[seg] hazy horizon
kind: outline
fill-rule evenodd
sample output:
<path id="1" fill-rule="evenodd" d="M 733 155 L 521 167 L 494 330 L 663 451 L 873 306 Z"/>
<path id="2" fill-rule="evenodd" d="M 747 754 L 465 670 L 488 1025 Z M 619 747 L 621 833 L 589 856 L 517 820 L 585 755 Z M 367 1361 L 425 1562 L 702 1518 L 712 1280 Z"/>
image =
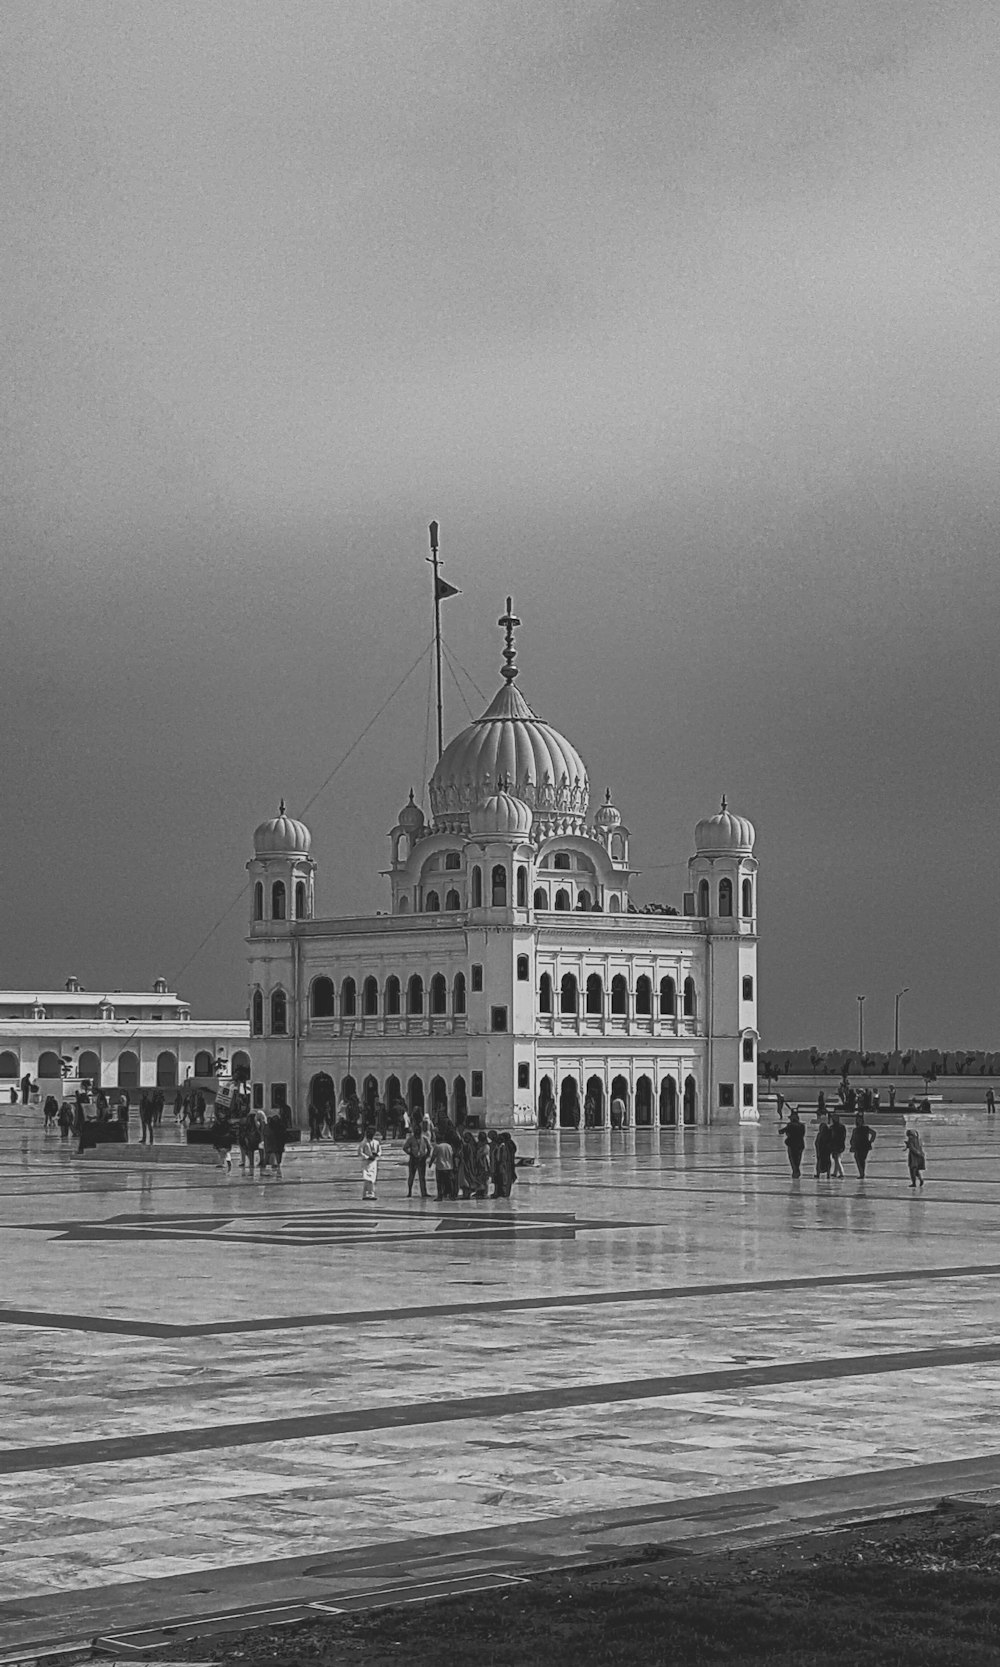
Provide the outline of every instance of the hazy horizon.
<path id="1" fill-rule="evenodd" d="M 900 988 L 902 1046 L 989 1047 L 996 1036 L 995 630 L 1000 594 L 998 225 L 1000 15 L 980 0 L 949 12 L 924 0 L 748 0 L 738 8 L 692 8 L 675 0 L 570 0 L 557 8 L 454 0 L 272 3 L 13 0 L 0 21 L 6 89 L 4 539 L 2 831 L 6 878 L 0 983 L 146 987 L 161 973 L 208 1019 L 243 1013 L 245 902 L 193 953 L 243 886 L 254 826 L 284 798 L 298 814 L 431 636 L 427 521 L 441 520 L 445 576 L 463 592 L 445 605 L 446 641 L 489 699 L 497 685 L 504 596 L 520 616 L 520 688 L 586 760 L 595 803 L 609 785 L 632 832 L 638 898 L 681 902 L 695 822 L 727 800 L 758 829 L 761 1046 L 849 1046 L 863 992 L 867 1046 L 888 1047 Z M 387 830 L 429 769 L 426 664 L 309 811 L 322 912 L 386 908 Z M 447 733 L 469 719 L 450 687 Z"/>

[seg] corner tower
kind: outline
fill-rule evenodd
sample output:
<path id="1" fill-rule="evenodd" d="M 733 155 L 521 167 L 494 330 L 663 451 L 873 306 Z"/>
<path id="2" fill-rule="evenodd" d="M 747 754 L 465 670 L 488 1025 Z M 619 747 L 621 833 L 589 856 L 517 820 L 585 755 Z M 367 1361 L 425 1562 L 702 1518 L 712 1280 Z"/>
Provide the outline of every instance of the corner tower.
<path id="1" fill-rule="evenodd" d="M 757 1122 L 757 1051 L 759 1036 L 757 1021 L 757 861 L 754 856 L 755 830 L 749 819 L 730 812 L 724 795 L 719 812 L 697 823 L 694 856 L 688 861 L 689 885 L 694 913 L 703 921 L 707 939 L 707 981 L 708 1086 L 711 1118 Z"/>

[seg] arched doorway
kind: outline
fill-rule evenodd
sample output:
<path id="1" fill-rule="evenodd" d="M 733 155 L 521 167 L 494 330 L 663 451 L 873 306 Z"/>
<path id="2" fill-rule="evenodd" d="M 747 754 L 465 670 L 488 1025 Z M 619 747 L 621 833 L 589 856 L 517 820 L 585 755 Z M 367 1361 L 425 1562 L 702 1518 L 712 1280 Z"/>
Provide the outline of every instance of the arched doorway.
<path id="1" fill-rule="evenodd" d="M 369 1114 L 374 1114 L 375 1106 L 378 1096 L 378 1081 L 374 1075 L 369 1074 L 365 1078 L 362 1085 L 362 1102 L 365 1112 Z"/>
<path id="2" fill-rule="evenodd" d="M 213 1074 L 213 1056 L 208 1050 L 200 1050 L 195 1054 L 193 1074 L 199 1077 L 209 1076 Z"/>
<path id="3" fill-rule="evenodd" d="M 650 1127 L 653 1122 L 653 1085 L 651 1079 L 643 1073 L 638 1079 L 635 1086 L 635 1120 L 636 1126 Z"/>
<path id="4" fill-rule="evenodd" d="M 611 1100 L 620 1100 L 625 1106 L 624 1125 L 628 1124 L 630 1120 L 630 1111 L 631 1097 L 628 1079 L 623 1075 L 619 1074 L 614 1077 L 611 1086 Z"/>
<path id="5" fill-rule="evenodd" d="M 585 1110 L 585 1122 L 587 1109 L 586 1102 L 591 1101 L 591 1126 L 598 1127 L 603 1126 L 604 1120 L 604 1087 L 602 1079 L 598 1076 L 593 1075 L 587 1080 L 586 1087 Z"/>
<path id="6" fill-rule="evenodd" d="M 683 1121 L 685 1125 L 695 1125 L 697 1118 L 697 1090 L 695 1080 L 691 1074 L 685 1078 L 683 1097 Z"/>
<path id="7" fill-rule="evenodd" d="M 156 1065 L 156 1087 L 164 1089 L 177 1087 L 177 1059 L 175 1054 L 165 1050 L 158 1055 Z"/>
<path id="8" fill-rule="evenodd" d="M 576 1078 L 567 1075 L 561 1083 L 559 1109 L 559 1127 L 580 1128 L 581 1112 L 579 1085 Z"/>
<path id="9" fill-rule="evenodd" d="M 137 1055 L 129 1049 L 119 1055 L 117 1066 L 117 1087 L 124 1089 L 137 1089 L 139 1085 L 139 1060 Z"/>
<path id="10" fill-rule="evenodd" d="M 396 1075 L 392 1074 L 386 1078 L 384 1093 L 385 1102 L 389 1116 L 388 1123 L 390 1130 L 395 1130 L 401 1127 L 403 1098 L 400 1079 Z"/>
<path id="11" fill-rule="evenodd" d="M 543 1128 L 550 1128 L 555 1126 L 555 1106 L 552 1077 L 545 1074 L 541 1079 L 538 1086 L 537 1109 L 538 1127 Z"/>
<path id="12" fill-rule="evenodd" d="M 18 1056 L 10 1050 L 0 1051 L 0 1079 L 7 1080 L 18 1079 L 20 1075 L 20 1066 Z"/>
<path id="13" fill-rule="evenodd" d="M 422 1118 L 425 1110 L 425 1101 L 423 1085 L 420 1077 L 415 1074 L 409 1080 L 407 1091 L 407 1103 L 411 1117 Z"/>
<path id="14" fill-rule="evenodd" d="M 77 1069 L 78 1075 L 83 1079 L 89 1080 L 94 1089 L 101 1087 L 101 1063 L 98 1054 L 91 1050 L 86 1050 L 80 1054 Z"/>
<path id="15" fill-rule="evenodd" d="M 430 1086 L 430 1105 L 432 1118 L 443 1114 L 447 1116 L 447 1107 L 448 1099 L 446 1079 L 437 1074 L 432 1080 Z"/>
<path id="16" fill-rule="evenodd" d="M 324 1121 L 330 1121 L 331 1127 L 335 1116 L 336 1096 L 334 1081 L 327 1072 L 319 1072 L 312 1077 L 309 1087 L 309 1100 Z"/>
<path id="17" fill-rule="evenodd" d="M 458 1127 L 462 1126 L 466 1120 L 468 1113 L 467 1088 L 464 1076 L 459 1075 L 454 1079 L 453 1088 L 453 1120 Z"/>
<path id="18" fill-rule="evenodd" d="M 350 1100 L 357 1097 L 357 1085 L 355 1077 L 350 1073 L 342 1078 L 341 1087 L 341 1097 L 346 1100 Z"/>
<path id="19" fill-rule="evenodd" d="M 47 1080 L 60 1079 L 62 1074 L 61 1060 L 58 1054 L 50 1050 L 40 1053 L 37 1070 L 38 1078 Z"/>
<path id="20" fill-rule="evenodd" d="M 231 1069 L 233 1078 L 235 1082 L 244 1084 L 250 1080 L 252 1072 L 251 1061 L 249 1055 L 241 1050 L 237 1050 L 232 1056 Z"/>
<path id="21" fill-rule="evenodd" d="M 662 1078 L 660 1087 L 659 1104 L 659 1121 L 661 1126 L 672 1126 L 677 1124 L 677 1088 L 676 1081 L 670 1074 Z"/>

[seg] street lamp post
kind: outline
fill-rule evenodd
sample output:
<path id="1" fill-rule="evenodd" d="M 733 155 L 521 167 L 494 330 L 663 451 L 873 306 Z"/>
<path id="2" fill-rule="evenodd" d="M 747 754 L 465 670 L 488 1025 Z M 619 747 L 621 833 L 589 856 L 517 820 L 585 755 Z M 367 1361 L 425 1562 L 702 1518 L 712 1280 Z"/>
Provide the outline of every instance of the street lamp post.
<path id="1" fill-rule="evenodd" d="M 866 999 L 866 995 L 858 995 L 857 999 L 859 1011 L 859 1041 L 858 1045 L 859 1057 L 859 1066 L 864 1054 L 864 1017 L 863 1013 L 864 1003 Z"/>
<path id="2" fill-rule="evenodd" d="M 894 1043 L 894 1051 L 898 1056 L 899 1050 L 899 1007 L 901 996 L 909 992 L 909 987 L 905 987 L 895 995 Z"/>

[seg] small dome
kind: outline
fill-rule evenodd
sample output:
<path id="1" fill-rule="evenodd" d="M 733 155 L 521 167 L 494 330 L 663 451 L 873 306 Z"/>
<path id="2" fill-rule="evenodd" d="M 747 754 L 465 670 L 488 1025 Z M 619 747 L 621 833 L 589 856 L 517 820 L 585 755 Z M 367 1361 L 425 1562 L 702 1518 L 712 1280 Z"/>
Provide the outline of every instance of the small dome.
<path id="1" fill-rule="evenodd" d="M 470 832 L 476 836 L 494 836 L 526 839 L 530 833 L 533 819 L 531 809 L 523 800 L 506 791 L 502 790 L 487 797 L 483 803 L 470 812 L 469 821 Z"/>
<path id="2" fill-rule="evenodd" d="M 755 829 L 749 819 L 732 813 L 728 809 L 724 795 L 719 813 L 698 822 L 695 834 L 696 852 L 706 854 L 751 854 L 755 841 Z"/>
<path id="3" fill-rule="evenodd" d="M 424 827 L 424 819 L 422 809 L 415 803 L 413 791 L 411 788 L 408 804 L 399 812 L 398 825 L 408 833 L 421 833 Z"/>
<path id="4" fill-rule="evenodd" d="M 609 787 L 606 791 L 604 804 L 598 809 L 594 819 L 595 827 L 599 829 L 609 829 L 621 825 L 621 813 L 612 802 L 611 791 Z"/>
<path id="5" fill-rule="evenodd" d="M 254 849 L 256 855 L 287 854 L 308 854 L 311 847 L 311 834 L 305 824 L 288 816 L 282 798 L 277 817 L 261 823 L 254 832 Z"/>

